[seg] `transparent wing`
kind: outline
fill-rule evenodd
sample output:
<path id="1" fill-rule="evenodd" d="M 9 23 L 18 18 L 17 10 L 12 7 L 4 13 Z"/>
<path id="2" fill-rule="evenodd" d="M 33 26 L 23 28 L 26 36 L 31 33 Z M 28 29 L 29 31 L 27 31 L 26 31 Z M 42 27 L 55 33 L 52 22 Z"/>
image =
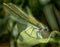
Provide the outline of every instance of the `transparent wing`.
<path id="1" fill-rule="evenodd" d="M 8 4 L 4 3 L 3 3 L 5 6 L 11 10 L 16 14 L 17 14 L 18 17 L 23 19 L 32 24 L 40 28 L 45 26 L 43 25 L 45 24 L 43 24 L 38 21 L 31 15 L 26 14 L 24 11 L 19 8 L 17 8 L 19 7 L 11 3 Z"/>

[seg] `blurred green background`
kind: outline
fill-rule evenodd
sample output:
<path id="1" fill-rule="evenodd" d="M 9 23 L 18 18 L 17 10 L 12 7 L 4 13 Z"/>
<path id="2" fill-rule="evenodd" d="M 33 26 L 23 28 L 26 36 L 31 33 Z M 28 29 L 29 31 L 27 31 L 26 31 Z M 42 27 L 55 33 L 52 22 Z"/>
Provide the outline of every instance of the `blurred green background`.
<path id="1" fill-rule="evenodd" d="M 6 42 L 9 41 L 9 34 L 8 34 L 9 32 L 3 32 L 3 31 L 6 31 L 7 27 L 8 24 L 7 23 L 8 20 L 7 20 L 7 16 L 6 16 L 7 12 L 4 10 L 4 8 L 3 8 L 4 6 L 2 5 L 3 2 L 5 2 L 5 3 L 13 3 L 13 4 L 16 4 L 17 6 L 21 6 L 25 10 L 27 5 L 30 8 L 33 15 L 38 21 L 41 21 L 43 23 L 47 25 L 48 25 L 45 16 L 43 16 L 44 15 L 42 10 L 44 6 L 39 3 L 39 0 L 0 0 L 0 32 L 1 34 L 0 34 L 0 40 L 2 40 L 2 41 L 6 41 Z M 52 42 L 52 43 L 43 44 L 41 43 L 41 44 L 38 44 L 32 47 L 60 47 L 60 43 Z M 59 10 L 60 13 L 60 0 L 51 0 L 51 3 L 54 4 L 54 6 L 57 8 L 57 10 Z M 2 34 L 4 34 L 2 35 Z M 6 20 L 7 20 L 7 21 Z M 4 40 L 5 39 L 5 40 Z"/>

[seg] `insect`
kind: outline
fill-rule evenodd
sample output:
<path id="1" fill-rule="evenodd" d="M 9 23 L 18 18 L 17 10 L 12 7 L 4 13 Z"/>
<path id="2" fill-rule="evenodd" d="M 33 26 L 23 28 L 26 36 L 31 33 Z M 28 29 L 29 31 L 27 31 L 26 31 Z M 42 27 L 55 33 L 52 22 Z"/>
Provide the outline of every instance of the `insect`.
<path id="1" fill-rule="evenodd" d="M 32 16 L 32 14 L 29 12 L 30 10 L 28 9 L 28 6 L 27 8 L 29 13 L 27 14 L 25 12 L 16 6 L 16 5 L 12 4 L 11 2 L 10 4 L 3 3 L 4 6 L 10 9 L 9 10 L 10 10 L 13 12 L 17 15 L 17 17 L 19 17 L 19 18 L 12 18 L 13 16 L 11 18 L 13 19 L 17 19 L 15 21 L 17 21 L 18 23 L 21 23 L 26 25 L 27 24 L 28 28 L 25 29 L 25 30 L 22 31 L 22 32 L 20 32 L 18 34 L 20 35 L 20 33 L 22 34 L 23 37 L 21 38 L 26 39 L 24 38 L 25 35 L 24 34 L 27 34 L 27 36 L 28 36 L 35 39 L 38 40 L 37 43 L 43 42 L 42 43 L 46 43 L 49 42 L 50 39 L 51 37 L 54 33 L 57 33 L 57 31 L 54 32 L 51 32 L 51 34 L 49 34 L 49 30 L 47 26 L 38 21 Z M 26 43 L 28 43 L 27 39 L 26 41 L 25 40 L 21 40 L 23 44 L 23 41 L 25 41 Z M 35 43 L 32 43 L 32 44 L 30 43 L 28 44 L 35 45 Z M 50 35 L 47 37 L 47 35 Z M 28 14 L 30 14 L 29 16 Z M 19 38 L 19 37 L 17 38 L 19 40 L 18 38 Z M 18 19 L 21 19 L 21 20 Z M 21 21 L 21 20 L 23 20 Z M 23 22 L 23 21 L 25 21 Z M 24 32 L 22 33 L 22 32 Z M 36 33 L 34 34 L 34 33 Z M 20 39 L 22 39 L 20 38 Z M 16 26 L 15 26 L 16 27 Z M 30 30 L 31 29 L 31 30 Z M 15 30 L 16 31 L 16 30 Z M 45 35 L 46 35 L 46 36 Z M 20 36 L 21 37 L 21 36 Z M 29 41 L 30 42 L 30 41 Z M 20 42 L 19 42 L 20 43 Z"/>

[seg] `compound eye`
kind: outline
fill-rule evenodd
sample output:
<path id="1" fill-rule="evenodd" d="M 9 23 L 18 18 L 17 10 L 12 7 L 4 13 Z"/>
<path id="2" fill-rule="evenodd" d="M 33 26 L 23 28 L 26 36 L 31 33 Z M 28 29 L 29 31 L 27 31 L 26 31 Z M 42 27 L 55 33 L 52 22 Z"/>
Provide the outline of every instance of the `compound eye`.
<path id="1" fill-rule="evenodd" d="M 44 31 L 47 31 L 49 29 L 44 29 Z"/>
<path id="2" fill-rule="evenodd" d="M 44 31 L 49 31 L 49 28 L 45 26 L 46 27 L 42 28 Z"/>

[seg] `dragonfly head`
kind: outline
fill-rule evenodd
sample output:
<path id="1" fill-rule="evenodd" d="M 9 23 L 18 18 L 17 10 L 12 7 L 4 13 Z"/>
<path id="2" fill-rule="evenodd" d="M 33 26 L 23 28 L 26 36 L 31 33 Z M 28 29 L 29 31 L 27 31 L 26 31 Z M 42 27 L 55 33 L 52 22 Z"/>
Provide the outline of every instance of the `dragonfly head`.
<path id="1" fill-rule="evenodd" d="M 39 38 L 41 34 L 42 37 L 40 38 L 48 38 L 50 34 L 49 29 L 47 26 L 43 26 L 43 25 L 39 28 L 39 32 L 38 30 L 37 34 Z"/>

